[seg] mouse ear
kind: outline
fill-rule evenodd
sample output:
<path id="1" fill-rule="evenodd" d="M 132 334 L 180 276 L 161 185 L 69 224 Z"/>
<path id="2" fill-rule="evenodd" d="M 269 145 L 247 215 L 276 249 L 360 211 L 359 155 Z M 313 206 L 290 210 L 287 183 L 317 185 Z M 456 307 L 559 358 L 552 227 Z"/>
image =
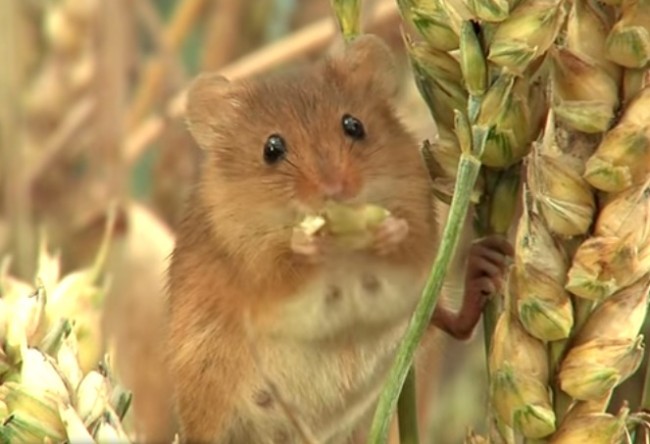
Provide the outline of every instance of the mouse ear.
<path id="1" fill-rule="evenodd" d="M 362 34 L 347 44 L 342 53 L 335 62 L 335 67 L 347 81 L 354 82 L 362 83 L 389 96 L 397 94 L 399 84 L 397 68 L 394 56 L 385 42 L 376 35 L 368 34 Z"/>
<path id="2" fill-rule="evenodd" d="M 193 80 L 188 89 L 186 105 L 186 123 L 190 132 L 198 144 L 202 149 L 206 149 L 212 145 L 217 134 L 215 130 L 217 124 L 219 120 L 224 118 L 225 108 L 231 88 L 231 83 L 224 77 L 216 73 L 201 73 Z"/>

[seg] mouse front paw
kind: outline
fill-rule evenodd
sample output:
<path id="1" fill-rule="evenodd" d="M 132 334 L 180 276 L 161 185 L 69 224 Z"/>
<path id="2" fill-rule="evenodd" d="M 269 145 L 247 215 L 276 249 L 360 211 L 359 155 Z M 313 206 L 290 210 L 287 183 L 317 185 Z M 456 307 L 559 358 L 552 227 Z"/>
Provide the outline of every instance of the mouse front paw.
<path id="1" fill-rule="evenodd" d="M 473 244 L 469 251 L 466 274 L 465 285 L 466 298 L 479 299 L 481 307 L 485 302 L 485 297 L 491 294 L 501 290 L 504 276 L 507 270 L 509 259 L 507 258 L 514 256 L 514 250 L 510 243 L 504 238 L 500 236 L 494 235 L 479 240 Z"/>
<path id="2" fill-rule="evenodd" d="M 292 232 L 290 247 L 292 252 L 300 258 L 309 263 L 315 264 L 323 261 L 325 254 L 325 245 L 321 237 L 307 234 L 304 230 L 295 227 Z"/>
<path id="3" fill-rule="evenodd" d="M 472 333 L 481 316 L 484 307 L 490 296 L 502 288 L 504 277 L 508 267 L 508 258 L 514 256 L 514 249 L 506 239 L 500 236 L 490 236 L 480 240 L 473 244 L 469 252 L 465 281 L 465 288 L 461 310 L 456 314 L 438 306 L 434 312 L 432 323 L 457 339 L 467 339 Z"/>
<path id="4" fill-rule="evenodd" d="M 501 291 L 509 262 L 509 258 L 514 255 L 514 249 L 505 237 L 493 235 L 481 239 L 474 243 L 470 249 L 468 258 L 465 281 L 465 288 L 462 308 L 457 318 L 456 332 L 459 337 L 468 337 L 473 331 L 481 316 L 484 307 L 489 298 L 496 292 Z"/>
<path id="5" fill-rule="evenodd" d="M 405 240 L 408 234 L 409 230 L 408 222 L 404 219 L 397 218 L 393 216 L 388 216 L 377 228 L 374 234 L 373 250 L 380 255 L 386 255 L 396 250 L 401 243 Z"/>

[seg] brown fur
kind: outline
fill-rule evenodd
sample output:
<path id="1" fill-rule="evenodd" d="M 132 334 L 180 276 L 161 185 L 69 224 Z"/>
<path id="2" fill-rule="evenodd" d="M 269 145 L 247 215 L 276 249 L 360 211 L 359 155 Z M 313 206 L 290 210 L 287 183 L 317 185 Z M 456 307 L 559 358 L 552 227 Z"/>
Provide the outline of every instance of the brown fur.
<path id="1" fill-rule="evenodd" d="M 278 405 L 281 400 L 270 395 L 269 377 L 299 422 L 324 443 L 346 442 L 354 429 L 368 419 L 399 340 L 418 299 L 437 246 L 435 220 L 428 174 L 418 152 L 416 140 L 406 131 L 390 105 L 397 87 L 391 55 L 378 38 L 364 35 L 339 54 L 309 68 L 272 77 L 231 82 L 215 75 L 201 75 L 190 88 L 187 113 L 189 130 L 206 154 L 201 175 L 180 225 L 169 273 L 169 361 L 183 439 L 188 442 L 247 443 L 300 442 L 297 429 Z M 302 260 L 290 249 L 292 228 L 306 209 L 316 210 L 324 201 L 324 190 L 330 183 L 342 183 L 341 198 L 347 202 L 380 204 L 408 223 L 410 232 L 394 252 L 382 257 L 370 252 L 336 253 L 315 265 Z M 266 165 L 262 156 L 265 140 L 276 132 L 287 141 L 287 158 L 274 165 Z M 356 142 L 344 134 L 340 120 L 346 112 L 360 119 L 366 129 L 366 137 Z M 380 280 L 378 293 L 360 284 L 367 274 Z M 337 290 L 329 303 L 327 293 L 334 286 Z M 254 334 L 245 329 L 248 314 Z"/>

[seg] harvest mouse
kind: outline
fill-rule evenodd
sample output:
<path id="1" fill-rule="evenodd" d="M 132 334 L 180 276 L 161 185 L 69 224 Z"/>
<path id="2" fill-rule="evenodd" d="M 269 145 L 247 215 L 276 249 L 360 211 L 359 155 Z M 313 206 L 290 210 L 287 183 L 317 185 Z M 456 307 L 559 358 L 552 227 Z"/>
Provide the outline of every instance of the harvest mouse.
<path id="1" fill-rule="evenodd" d="M 399 120 L 390 102 L 399 88 L 392 55 L 380 38 L 364 34 L 347 45 L 344 51 L 297 71 L 231 82 L 216 74 L 201 74 L 190 87 L 187 103 L 187 127 L 205 155 L 201 176 L 189 200 L 179 231 L 169 270 L 169 325 L 168 358 L 183 442 L 242 443 L 299 443 L 311 436 L 317 443 L 342 443 L 371 417 L 400 339 L 420 297 L 438 245 L 429 174 L 418 152 L 418 144 Z M 496 290 L 511 248 L 505 240 L 491 237 L 474 245 L 469 258 L 463 306 L 457 314 L 438 306 L 431 323 L 458 338 L 468 338 L 477 323 L 487 294 Z M 318 209 L 331 200 L 351 205 L 371 203 L 387 209 L 391 214 L 375 229 L 371 244 L 361 250 L 347 251 L 332 247 L 329 237 L 306 238 L 296 235 L 295 226 L 301 215 Z"/>

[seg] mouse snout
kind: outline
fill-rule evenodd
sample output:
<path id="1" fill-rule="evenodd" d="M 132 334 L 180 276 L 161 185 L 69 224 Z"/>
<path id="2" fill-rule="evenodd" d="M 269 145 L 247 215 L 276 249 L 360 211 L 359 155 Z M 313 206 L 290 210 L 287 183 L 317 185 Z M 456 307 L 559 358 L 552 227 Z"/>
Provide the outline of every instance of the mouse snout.
<path id="1" fill-rule="evenodd" d="M 328 180 L 330 181 L 325 181 L 321 184 L 320 188 L 322 193 L 325 198 L 336 199 L 340 199 L 344 197 L 344 185 L 342 180 Z"/>
<path id="2" fill-rule="evenodd" d="M 358 196 L 361 187 L 361 183 L 357 175 L 353 174 L 348 170 L 336 171 L 313 171 L 312 174 L 302 176 L 297 182 L 297 197 L 306 205 L 318 207 L 325 201 L 330 200 L 339 201 L 340 203 L 354 201 Z"/>
<path id="3" fill-rule="evenodd" d="M 317 181 L 318 191 L 322 198 L 340 201 L 347 201 L 352 200 L 357 196 L 360 187 L 359 180 L 348 170 L 332 172 L 328 174 L 321 174 Z"/>

